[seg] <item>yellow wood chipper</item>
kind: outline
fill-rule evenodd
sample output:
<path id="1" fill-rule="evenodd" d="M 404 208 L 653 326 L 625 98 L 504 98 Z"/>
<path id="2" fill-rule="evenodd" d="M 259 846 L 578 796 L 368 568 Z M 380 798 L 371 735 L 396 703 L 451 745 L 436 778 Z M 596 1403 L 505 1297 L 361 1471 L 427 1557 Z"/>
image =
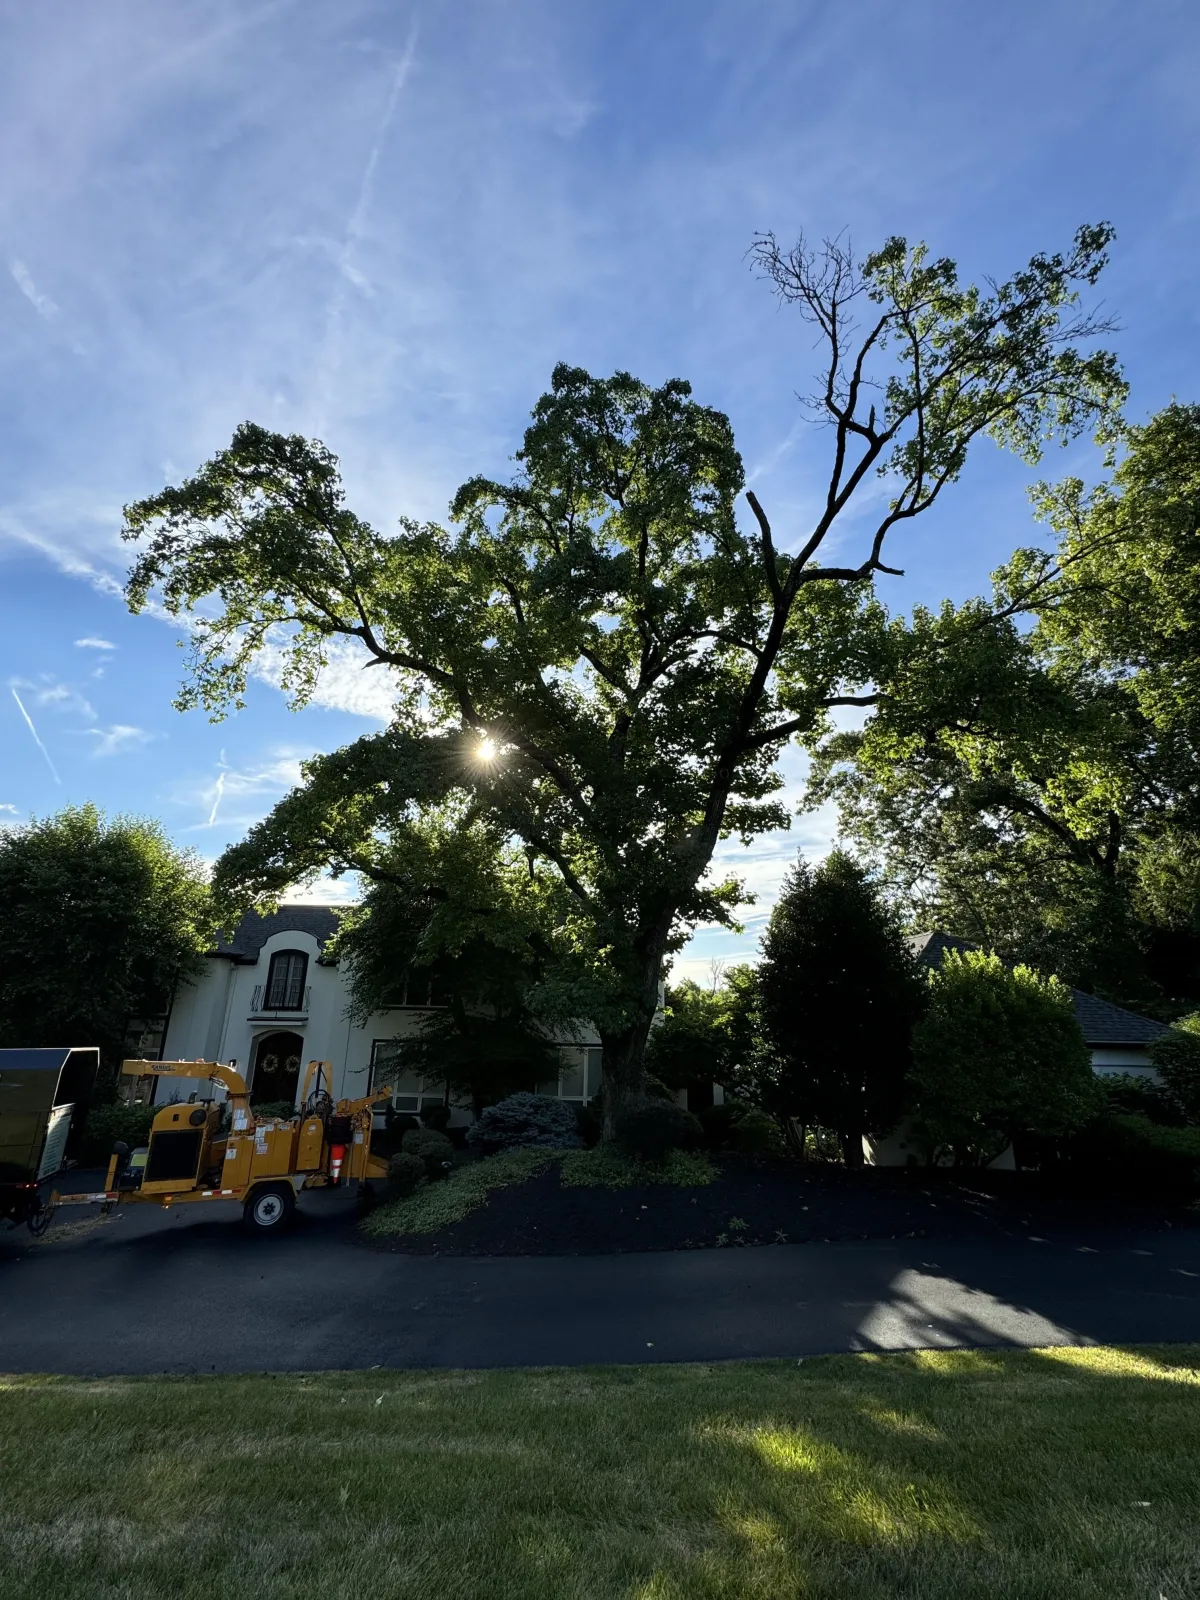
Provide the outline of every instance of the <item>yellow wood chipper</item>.
<path id="1" fill-rule="evenodd" d="M 333 1101 L 329 1063 L 310 1061 L 298 1112 L 290 1118 L 257 1116 L 250 1105 L 247 1084 L 234 1067 L 215 1062 L 129 1061 L 122 1063 L 122 1075 L 195 1079 L 224 1088 L 224 1098 L 192 1096 L 187 1102 L 164 1105 L 154 1116 L 147 1145 L 131 1150 L 121 1142 L 113 1148 L 103 1191 L 85 1194 L 51 1194 L 49 1206 L 97 1203 L 107 1210 L 120 1203 L 151 1202 L 166 1208 L 181 1203 L 240 1200 L 246 1225 L 254 1233 L 280 1233 L 292 1218 L 298 1191 L 358 1182 L 361 1194 L 371 1180 L 386 1178 L 386 1163 L 370 1154 L 374 1106 L 392 1095 L 387 1087 L 359 1099 Z"/>

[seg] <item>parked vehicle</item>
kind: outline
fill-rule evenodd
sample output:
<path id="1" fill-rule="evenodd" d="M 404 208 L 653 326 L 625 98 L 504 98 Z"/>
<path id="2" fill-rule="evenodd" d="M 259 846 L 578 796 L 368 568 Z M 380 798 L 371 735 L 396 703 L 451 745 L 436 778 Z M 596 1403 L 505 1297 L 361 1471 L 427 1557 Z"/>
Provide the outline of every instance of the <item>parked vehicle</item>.
<path id="1" fill-rule="evenodd" d="M 44 1186 L 63 1171 L 68 1162 L 68 1145 L 73 1146 L 81 1130 L 99 1066 L 99 1049 L 94 1047 L 58 1047 L 52 1048 L 0 1049 L 0 1217 L 15 1226 L 24 1223 L 34 1235 L 43 1232 L 52 1215 L 44 1197 Z"/>
<path id="2" fill-rule="evenodd" d="M 120 1203 L 149 1202 L 161 1205 L 240 1199 L 246 1225 L 255 1233 L 281 1232 L 292 1218 L 298 1191 L 358 1181 L 361 1195 L 372 1179 L 386 1179 L 386 1163 L 371 1155 L 373 1107 L 392 1095 L 389 1087 L 359 1099 L 334 1101 L 326 1085 L 332 1082 L 330 1063 L 310 1061 L 298 1113 L 291 1117 L 259 1116 L 250 1105 L 246 1082 L 234 1067 L 212 1062 L 147 1061 L 129 1060 L 122 1064 L 122 1076 L 194 1078 L 219 1090 L 202 1099 L 197 1090 L 187 1102 L 168 1104 L 155 1114 L 147 1145 L 132 1150 L 121 1141 L 114 1146 L 103 1190 L 84 1195 L 51 1194 L 48 1206 L 99 1203 L 106 1211 Z"/>

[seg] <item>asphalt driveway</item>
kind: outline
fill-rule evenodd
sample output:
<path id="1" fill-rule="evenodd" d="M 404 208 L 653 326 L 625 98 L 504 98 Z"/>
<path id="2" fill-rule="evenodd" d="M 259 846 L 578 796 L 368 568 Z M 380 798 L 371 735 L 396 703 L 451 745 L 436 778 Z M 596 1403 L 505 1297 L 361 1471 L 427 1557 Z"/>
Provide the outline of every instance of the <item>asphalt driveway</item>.
<path id="1" fill-rule="evenodd" d="M 421 1258 L 369 1250 L 356 1238 L 350 1195 L 305 1195 L 296 1229 L 279 1239 L 244 1238 L 235 1207 L 126 1208 L 107 1220 L 68 1220 L 65 1209 L 41 1242 L 17 1231 L 0 1235 L 0 1371 L 87 1374 L 189 1373 L 387 1367 L 472 1367 L 715 1360 L 929 1347 L 1200 1341 L 1200 1230 L 1086 1231 L 1059 1236 L 812 1244 L 597 1257 Z"/>

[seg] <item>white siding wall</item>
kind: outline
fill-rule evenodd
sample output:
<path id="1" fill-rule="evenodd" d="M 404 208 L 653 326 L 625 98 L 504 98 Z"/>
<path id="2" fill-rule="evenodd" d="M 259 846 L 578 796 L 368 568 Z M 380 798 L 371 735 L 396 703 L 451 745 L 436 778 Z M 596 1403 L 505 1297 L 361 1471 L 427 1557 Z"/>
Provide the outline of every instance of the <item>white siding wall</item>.
<path id="1" fill-rule="evenodd" d="M 354 1026 L 346 1015 L 348 998 L 344 976 L 337 967 L 318 965 L 319 944 L 311 935 L 285 930 L 267 939 L 255 963 L 240 965 L 224 957 L 209 958 L 197 983 L 181 986 L 172 1008 L 163 1049 L 163 1060 L 236 1061 L 239 1072 L 250 1073 L 258 1039 L 287 1029 L 303 1039 L 301 1081 L 311 1059 L 331 1062 L 335 1098 L 355 1098 L 369 1091 L 373 1045 L 417 1032 L 424 1014 L 419 1008 L 395 1007 L 371 1016 L 365 1026 Z M 255 989 L 266 984 L 272 954 L 281 950 L 303 950 L 309 957 L 306 981 L 310 1001 L 306 1013 L 275 1012 L 263 1017 L 252 1010 Z M 586 1054 L 600 1043 L 590 1024 L 581 1024 L 563 1050 L 563 1069 L 556 1083 L 539 1084 L 540 1091 L 582 1101 L 591 1097 L 599 1086 L 599 1056 Z M 185 1097 L 198 1087 L 194 1079 L 163 1077 L 154 1096 L 159 1103 Z M 406 1089 L 416 1093 L 417 1084 L 401 1085 L 396 1104 L 412 1110 Z M 469 1121 L 469 1114 L 457 1113 L 455 1121 Z M 426 1092 L 426 1103 L 436 1097 Z"/>
<path id="2" fill-rule="evenodd" d="M 1097 1075 L 1127 1074 L 1138 1077 L 1145 1077 L 1157 1083 L 1160 1079 L 1149 1061 L 1146 1047 L 1125 1047 L 1094 1048 L 1091 1053 L 1093 1072 Z"/>

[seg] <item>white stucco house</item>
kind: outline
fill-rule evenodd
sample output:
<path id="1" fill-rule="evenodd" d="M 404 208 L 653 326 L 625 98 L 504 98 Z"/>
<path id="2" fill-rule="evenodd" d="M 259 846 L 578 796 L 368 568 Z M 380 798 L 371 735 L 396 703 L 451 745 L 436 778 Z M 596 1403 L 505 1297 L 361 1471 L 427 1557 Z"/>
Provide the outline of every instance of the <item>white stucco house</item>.
<path id="1" fill-rule="evenodd" d="M 346 975 L 324 951 L 338 924 L 333 906 L 284 905 L 271 915 L 246 915 L 231 938 L 208 953 L 200 977 L 178 988 L 167 1016 L 148 1025 L 127 1044 L 128 1055 L 151 1059 L 235 1062 L 257 1101 L 295 1101 L 310 1059 L 331 1062 L 334 1097 L 358 1097 L 385 1083 L 393 1086 L 396 1109 L 413 1112 L 448 1102 L 445 1086 L 426 1084 L 395 1068 L 396 1042 L 417 1031 L 434 1003 L 427 980 L 411 984 L 394 1004 L 358 1025 L 349 1019 Z M 599 1091 L 601 1066 L 599 1039 L 591 1025 L 581 1022 L 573 1039 L 560 1047 L 561 1066 L 556 1080 L 537 1084 L 539 1092 L 583 1104 Z M 165 1077 L 143 1081 L 138 1092 L 161 1103 L 194 1091 L 196 1081 Z M 453 1106 L 452 1125 L 471 1121 L 468 1107 Z"/>

